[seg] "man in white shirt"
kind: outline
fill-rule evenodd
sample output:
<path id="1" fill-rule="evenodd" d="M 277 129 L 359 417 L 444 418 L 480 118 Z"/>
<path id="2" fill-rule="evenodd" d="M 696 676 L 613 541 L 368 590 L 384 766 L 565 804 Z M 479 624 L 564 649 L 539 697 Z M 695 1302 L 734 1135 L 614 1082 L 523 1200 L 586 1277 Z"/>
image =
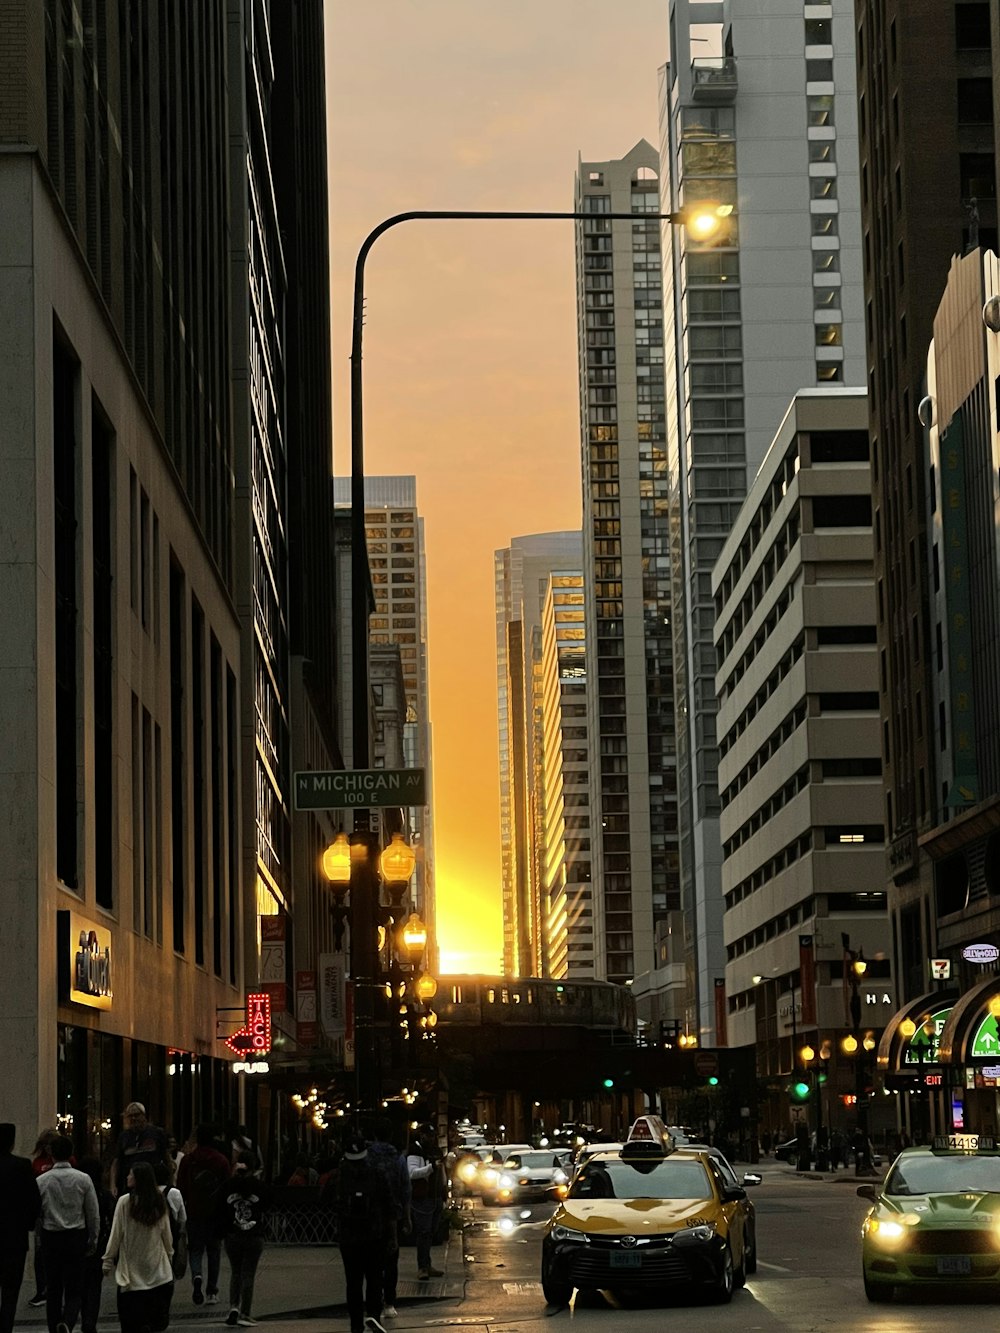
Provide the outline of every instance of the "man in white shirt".
<path id="1" fill-rule="evenodd" d="M 95 1189 L 90 1177 L 71 1165 L 73 1146 L 68 1138 L 59 1136 L 53 1140 L 51 1147 L 54 1164 L 49 1171 L 38 1177 L 38 1186 L 42 1200 L 42 1242 L 46 1275 L 46 1313 L 49 1333 L 71 1333 L 80 1313 L 84 1275 L 84 1258 L 95 1252 L 99 1234 L 99 1207 Z"/>

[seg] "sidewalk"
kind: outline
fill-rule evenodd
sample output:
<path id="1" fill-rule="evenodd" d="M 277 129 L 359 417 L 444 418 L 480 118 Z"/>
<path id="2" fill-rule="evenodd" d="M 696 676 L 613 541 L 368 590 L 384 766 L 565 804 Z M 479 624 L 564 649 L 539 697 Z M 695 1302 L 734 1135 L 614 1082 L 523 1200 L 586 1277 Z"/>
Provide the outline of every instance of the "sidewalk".
<path id="1" fill-rule="evenodd" d="M 736 1168 L 739 1173 L 749 1170 L 761 1174 L 764 1179 L 782 1178 L 845 1184 L 860 1184 L 880 1182 L 884 1179 L 888 1166 L 884 1158 L 881 1167 L 877 1167 L 870 1173 L 857 1175 L 853 1166 L 820 1172 L 815 1170 L 799 1171 L 794 1163 L 777 1162 L 772 1158 L 767 1158 L 753 1166 L 747 1166 L 741 1163 Z"/>
<path id="2" fill-rule="evenodd" d="M 340 1251 L 336 1246 L 266 1246 L 256 1277 L 253 1317 L 270 1325 L 305 1320 L 325 1321 L 335 1327 L 346 1327 L 345 1283 Z M 437 1301 L 460 1301 L 464 1293 L 464 1263 L 461 1231 L 450 1231 L 448 1241 L 432 1251 L 433 1264 L 445 1271 L 442 1278 L 418 1281 L 414 1246 L 404 1246 L 401 1251 L 397 1306 L 402 1317 L 407 1309 Z M 223 1254 L 219 1304 L 196 1306 L 192 1303 L 190 1274 L 176 1284 L 171 1313 L 171 1326 L 198 1324 L 213 1328 L 223 1324 L 228 1313 L 229 1265 Z M 30 1252 L 17 1312 L 16 1327 L 43 1329 L 46 1325 L 45 1307 L 33 1308 L 27 1303 L 34 1289 Z M 118 1329 L 114 1276 L 104 1279 L 99 1333 Z M 321 1324 L 316 1324 L 315 1333 L 321 1333 Z"/>

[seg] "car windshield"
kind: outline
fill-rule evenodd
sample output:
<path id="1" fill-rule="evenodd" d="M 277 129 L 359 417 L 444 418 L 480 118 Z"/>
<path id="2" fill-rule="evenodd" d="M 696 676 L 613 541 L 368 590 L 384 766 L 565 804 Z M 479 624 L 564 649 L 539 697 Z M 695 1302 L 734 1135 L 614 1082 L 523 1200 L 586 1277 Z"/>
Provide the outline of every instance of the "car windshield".
<path id="1" fill-rule="evenodd" d="M 549 1152 L 529 1152 L 512 1155 L 505 1161 L 504 1165 L 516 1169 L 534 1169 L 546 1167 L 550 1168 L 555 1165 L 555 1159 L 553 1154 Z"/>
<path id="2" fill-rule="evenodd" d="M 711 1197 L 712 1189 L 704 1166 L 699 1162 L 674 1159 L 640 1159 L 633 1161 L 614 1159 L 592 1160 L 582 1166 L 569 1192 L 570 1198 L 665 1199 L 703 1199 Z"/>
<path id="3" fill-rule="evenodd" d="M 964 1156 L 936 1156 L 929 1153 L 900 1158 L 894 1166 L 885 1185 L 884 1193 L 890 1195 L 916 1195 L 965 1192 L 1000 1192 L 1000 1157 L 972 1155 Z"/>

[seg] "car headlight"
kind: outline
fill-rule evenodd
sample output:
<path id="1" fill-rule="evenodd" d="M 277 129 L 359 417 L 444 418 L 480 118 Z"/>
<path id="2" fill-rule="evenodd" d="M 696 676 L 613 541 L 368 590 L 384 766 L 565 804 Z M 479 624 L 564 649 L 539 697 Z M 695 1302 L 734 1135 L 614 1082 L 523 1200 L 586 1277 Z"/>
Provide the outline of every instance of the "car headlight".
<path id="1" fill-rule="evenodd" d="M 476 1169 L 472 1164 L 467 1164 L 461 1168 L 459 1173 L 461 1178 L 465 1181 L 471 1181 L 476 1176 Z"/>
<path id="2" fill-rule="evenodd" d="M 867 1233 L 879 1242 L 886 1242 L 891 1243 L 901 1238 L 906 1232 L 908 1228 L 904 1223 L 903 1219 L 879 1218 L 871 1215 L 866 1222 Z"/>
<path id="3" fill-rule="evenodd" d="M 499 1184 L 501 1188 L 508 1189 L 514 1188 L 517 1182 L 514 1177 L 509 1174 L 502 1174 L 499 1178 Z"/>
<path id="4" fill-rule="evenodd" d="M 590 1238 L 588 1234 L 582 1231 L 570 1228 L 561 1224 L 557 1224 L 552 1227 L 550 1234 L 551 1238 L 556 1241 L 569 1241 L 586 1244 L 590 1243 Z"/>
<path id="5" fill-rule="evenodd" d="M 568 1175 L 560 1169 L 556 1169 L 553 1175 L 553 1179 L 556 1184 L 565 1184 L 568 1180 Z"/>
<path id="6" fill-rule="evenodd" d="M 495 1169 L 487 1169 L 482 1172 L 482 1176 L 484 1183 L 492 1185 L 497 1181 L 498 1173 Z"/>
<path id="7" fill-rule="evenodd" d="M 678 1246 L 704 1244 L 714 1239 L 716 1235 L 716 1225 L 707 1223 L 686 1228 L 674 1233 L 673 1243 Z"/>

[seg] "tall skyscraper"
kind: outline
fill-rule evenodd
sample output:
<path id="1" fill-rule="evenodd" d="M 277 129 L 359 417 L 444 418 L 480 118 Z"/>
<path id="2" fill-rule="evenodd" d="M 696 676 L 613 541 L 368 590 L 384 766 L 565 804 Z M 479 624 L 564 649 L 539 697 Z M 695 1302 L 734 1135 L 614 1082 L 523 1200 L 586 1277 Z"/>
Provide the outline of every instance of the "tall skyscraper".
<path id="1" fill-rule="evenodd" d="M 644 140 L 620 160 L 578 163 L 574 207 L 589 217 L 576 224 L 578 335 L 582 445 L 584 571 L 586 595 L 587 682 L 596 968 L 597 977 L 623 983 L 656 968 L 655 926 L 678 906 L 679 885 L 669 537 L 668 533 L 663 319 L 660 224 L 646 214 L 659 212 L 658 156 Z M 605 213 L 634 213 L 635 222 L 611 221 Z"/>
<path id="2" fill-rule="evenodd" d="M 952 257 L 979 243 L 997 247 L 997 225 L 994 103 L 996 7 L 985 3 L 923 0 L 905 5 L 857 0 L 865 292 L 872 443 L 876 581 L 880 654 L 889 888 L 903 999 L 927 990 L 925 960 L 937 950 L 939 908 L 934 895 L 941 851 L 929 836 L 933 830 L 967 806 L 953 781 L 948 747 L 951 730 L 936 705 L 950 625 L 935 614 L 944 555 L 929 536 L 929 514 L 936 508 L 924 432 L 932 419 L 918 420 L 934 319 L 945 290 Z M 961 387 L 969 391 L 981 368 L 970 343 Z M 947 426 L 964 399 L 952 382 L 940 425 Z M 953 313 L 961 300 L 957 290 L 948 303 Z"/>
<path id="3" fill-rule="evenodd" d="M 796 390 L 818 384 L 865 384 L 861 279 L 853 0 L 809 6 L 798 21 L 779 0 L 752 5 L 671 0 L 669 23 L 670 60 L 661 73 L 660 114 L 663 212 L 706 199 L 735 207 L 711 242 L 693 242 L 681 228 L 665 227 L 664 306 L 667 316 L 666 361 L 675 680 L 678 709 L 677 750 L 683 910 L 689 937 L 688 1017 L 706 1042 L 713 1038 L 715 981 L 724 976 L 718 774 L 711 572 L 769 445 Z"/>
<path id="4" fill-rule="evenodd" d="M 261 978 L 260 917 L 273 917 L 284 938 L 310 889 L 292 876 L 289 620 L 286 476 L 297 470 L 329 475 L 327 324 L 322 302 L 307 317 L 314 346 L 298 367 L 312 384 L 312 411 L 287 386 L 292 340 L 288 325 L 310 298 L 286 304 L 287 284 L 326 261 L 326 211 L 289 202 L 325 198 L 323 111 L 322 8 L 318 0 L 292 0 L 272 30 L 266 0 L 167 7 L 108 0 L 88 7 L 30 3 L 9 7 L 0 25 L 0 219 L 8 243 L 0 260 L 5 326 L 16 353 L 1 360 L 4 472 L 20 479 L 0 501 L 8 541 L 2 610 L 11 633 L 2 721 L 11 760 L 3 783 L 15 829 L 0 896 L 9 938 L 35 943 L 15 952 L 6 992 L 20 1077 L 9 1108 L 23 1136 L 56 1114 L 82 1151 L 103 1154 L 122 1104 L 139 1095 L 152 1116 L 186 1134 L 196 1120 L 226 1113 L 240 1095 L 214 1016 L 240 1009 L 246 987 L 272 981 L 276 1016 L 289 1031 L 294 948 L 283 947 L 281 975 Z M 318 514 L 299 555 L 321 587 L 334 553 L 311 539 L 331 526 Z M 296 219 L 314 237 L 309 251 L 283 252 L 282 231 Z M 293 103 L 311 109 L 296 142 L 286 137 Z M 304 815 L 300 832 L 314 849 L 321 844 L 320 821 Z M 249 1088 L 245 1111 L 253 1118 L 257 1089 Z M 329 637 L 329 622 L 301 647 Z"/>
<path id="5" fill-rule="evenodd" d="M 543 974 L 558 978 L 594 978 L 594 930 L 589 783 L 590 755 L 587 730 L 585 612 L 583 572 L 560 570 L 549 575 L 542 609 L 540 679 L 541 734 L 539 815 L 542 827 L 540 880 L 545 914 Z"/>
<path id="6" fill-rule="evenodd" d="M 373 645 L 398 644 L 406 694 L 407 714 L 404 735 L 405 767 L 423 767 L 427 773 L 427 793 L 431 792 L 432 762 L 427 653 L 426 557 L 423 519 L 418 512 L 415 476 L 370 476 L 365 478 L 366 536 L 375 603 L 374 612 L 369 621 L 369 641 Z M 427 926 L 429 939 L 435 939 L 434 851 L 431 803 L 409 810 L 409 832 L 418 856 L 412 887 L 413 905 Z M 350 479 L 336 478 L 335 495 L 338 506 L 350 505 Z"/>
<path id="7" fill-rule="evenodd" d="M 509 547 L 494 553 L 500 789 L 503 946 L 504 975 L 543 976 L 546 923 L 543 886 L 543 827 L 540 816 L 541 766 L 541 703 L 540 682 L 542 613 L 549 577 L 554 570 L 579 568 L 581 549 L 579 532 L 554 532 L 513 538 Z"/>

